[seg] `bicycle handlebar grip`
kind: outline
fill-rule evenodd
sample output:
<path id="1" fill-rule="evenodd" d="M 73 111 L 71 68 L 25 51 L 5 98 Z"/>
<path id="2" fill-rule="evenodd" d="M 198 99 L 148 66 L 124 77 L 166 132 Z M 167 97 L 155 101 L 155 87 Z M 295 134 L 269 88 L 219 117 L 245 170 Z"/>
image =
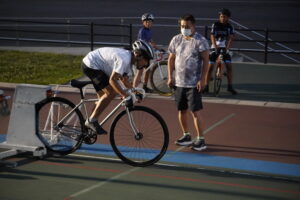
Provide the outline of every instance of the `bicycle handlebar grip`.
<path id="1" fill-rule="evenodd" d="M 124 99 L 124 105 L 128 107 L 134 106 L 133 105 L 136 101 L 144 99 L 146 95 L 144 94 L 146 94 L 144 89 L 140 88 L 132 88 L 127 91 L 128 96 Z"/>

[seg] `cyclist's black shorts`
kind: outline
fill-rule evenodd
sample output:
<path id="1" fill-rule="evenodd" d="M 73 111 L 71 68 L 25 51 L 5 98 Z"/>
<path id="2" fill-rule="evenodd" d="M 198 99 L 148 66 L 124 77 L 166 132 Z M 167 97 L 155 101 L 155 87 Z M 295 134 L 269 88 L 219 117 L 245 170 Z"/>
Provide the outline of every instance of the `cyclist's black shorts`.
<path id="1" fill-rule="evenodd" d="M 215 49 L 211 49 L 209 56 L 209 62 L 210 64 L 214 64 L 216 61 L 219 55 L 219 52 Z M 226 63 L 231 63 L 231 58 L 230 54 L 226 53 L 224 53 L 223 56 L 223 61 Z"/>
<path id="2" fill-rule="evenodd" d="M 176 87 L 175 92 L 175 100 L 177 108 L 180 111 L 189 109 L 190 110 L 193 112 L 200 110 L 203 108 L 201 92 L 198 92 L 197 88 L 192 88 Z"/>
<path id="3" fill-rule="evenodd" d="M 82 70 L 85 75 L 90 78 L 92 82 L 94 87 L 97 92 L 105 88 L 109 85 L 109 78 L 103 71 L 99 70 L 92 69 L 88 67 L 82 62 Z"/>

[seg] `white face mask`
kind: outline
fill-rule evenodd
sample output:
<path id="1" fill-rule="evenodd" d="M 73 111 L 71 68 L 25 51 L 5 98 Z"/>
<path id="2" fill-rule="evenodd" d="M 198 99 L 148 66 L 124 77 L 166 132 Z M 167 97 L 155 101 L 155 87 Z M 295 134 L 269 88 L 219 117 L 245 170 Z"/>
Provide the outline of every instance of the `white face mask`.
<path id="1" fill-rule="evenodd" d="M 191 29 L 189 29 L 181 28 L 181 31 L 182 35 L 187 36 L 185 37 L 190 36 L 192 35 L 192 33 Z"/>

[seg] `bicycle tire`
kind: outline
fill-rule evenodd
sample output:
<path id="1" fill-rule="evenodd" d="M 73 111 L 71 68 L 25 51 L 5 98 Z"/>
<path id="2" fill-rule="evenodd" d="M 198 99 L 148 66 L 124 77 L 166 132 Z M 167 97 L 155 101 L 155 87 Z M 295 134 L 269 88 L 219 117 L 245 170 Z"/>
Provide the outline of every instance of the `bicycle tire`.
<path id="1" fill-rule="evenodd" d="M 223 68 L 217 65 L 214 79 L 214 96 L 218 97 L 217 96 L 219 95 L 221 87 L 222 81 L 222 72 L 221 68 Z"/>
<path id="2" fill-rule="evenodd" d="M 73 152 L 80 147 L 83 141 L 83 134 L 85 130 L 83 117 L 79 109 L 75 109 L 75 112 L 65 119 L 63 125 L 56 127 L 57 123 L 71 110 L 76 106 L 70 101 L 64 98 L 58 97 L 52 97 L 44 100 L 37 104 L 36 111 L 37 111 L 36 118 L 36 133 L 40 139 L 44 144 L 49 151 L 55 153 L 62 155 L 66 155 Z"/>
<path id="3" fill-rule="evenodd" d="M 119 158 L 126 163 L 133 166 L 144 167 L 151 165 L 155 163 L 160 160 L 165 153 L 168 147 L 169 141 L 169 134 L 167 126 L 165 122 L 159 114 L 153 110 L 147 107 L 139 106 L 135 106 L 129 109 L 129 111 L 133 117 L 136 126 L 139 131 L 141 138 L 137 139 L 130 126 L 129 123 L 126 110 L 120 112 L 115 118 L 112 123 L 110 131 L 110 139 L 111 145 L 114 151 Z"/>
<path id="4" fill-rule="evenodd" d="M 152 87 L 154 90 L 155 91 L 161 95 L 168 96 L 172 95 L 174 93 L 172 89 L 169 88 L 167 83 L 168 79 L 168 65 L 166 60 L 164 60 L 159 62 L 162 70 L 162 76 L 164 77 L 161 77 L 161 73 L 159 70 L 158 64 L 155 64 L 152 69 L 150 73 L 150 83 Z"/>

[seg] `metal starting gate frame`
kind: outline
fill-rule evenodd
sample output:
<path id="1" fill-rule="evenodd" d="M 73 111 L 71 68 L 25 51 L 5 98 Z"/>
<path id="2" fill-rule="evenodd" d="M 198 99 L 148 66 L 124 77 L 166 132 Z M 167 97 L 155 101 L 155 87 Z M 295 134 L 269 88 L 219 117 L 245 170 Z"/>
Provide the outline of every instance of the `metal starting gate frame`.
<path id="1" fill-rule="evenodd" d="M 45 146 L 42 142 L 38 137 L 36 133 L 36 104 L 41 101 L 47 97 L 47 91 L 51 89 L 50 86 L 27 84 L 21 84 L 16 86 L 9 123 L 8 129 L 6 137 L 6 141 L 0 143 L 0 148 L 9 149 L 0 153 L 0 158 L 1 162 L 6 162 L 2 159 L 12 156 L 25 152 L 32 152 L 34 157 L 43 157 L 47 152 Z M 16 166 L 16 163 L 12 165 Z"/>

